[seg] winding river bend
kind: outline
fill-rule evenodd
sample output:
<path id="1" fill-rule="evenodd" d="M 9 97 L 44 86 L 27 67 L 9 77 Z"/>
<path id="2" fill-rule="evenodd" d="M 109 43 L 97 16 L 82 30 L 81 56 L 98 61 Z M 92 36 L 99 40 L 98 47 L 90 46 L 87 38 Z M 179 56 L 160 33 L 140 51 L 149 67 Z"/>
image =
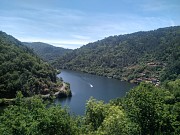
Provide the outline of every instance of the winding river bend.
<path id="1" fill-rule="evenodd" d="M 109 78 L 100 76 L 93 75 L 85 73 L 75 71 L 65 70 L 61 70 L 61 74 L 58 75 L 58 77 L 62 77 L 65 82 L 69 82 L 71 87 L 72 95 L 72 97 L 70 98 L 60 99 L 56 99 L 55 102 L 56 104 L 60 104 L 68 106 L 71 112 L 78 115 L 83 115 L 85 112 L 85 107 L 87 100 L 91 97 L 93 97 L 99 100 L 104 100 L 102 101 L 107 102 L 110 100 L 114 98 L 121 97 L 125 96 L 126 92 L 127 92 L 135 86 L 137 85 L 126 82 L 123 82 L 119 80 Z"/>

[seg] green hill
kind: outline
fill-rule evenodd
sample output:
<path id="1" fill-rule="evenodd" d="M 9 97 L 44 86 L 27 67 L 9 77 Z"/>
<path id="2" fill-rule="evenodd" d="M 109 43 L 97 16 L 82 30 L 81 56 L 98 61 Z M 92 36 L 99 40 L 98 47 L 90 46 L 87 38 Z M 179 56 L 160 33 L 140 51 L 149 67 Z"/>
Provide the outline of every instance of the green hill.
<path id="1" fill-rule="evenodd" d="M 74 50 L 66 55 L 59 58 L 53 65 L 58 68 L 62 68 L 81 71 L 110 77 L 134 82 L 147 81 L 158 84 L 160 79 L 162 81 L 169 80 L 173 80 L 180 77 L 180 30 L 180 26 L 176 26 L 174 27 L 160 28 L 160 29 L 144 32 L 138 32 L 130 34 L 115 36 L 111 36 L 101 40 L 85 45 L 78 49 Z"/>
<path id="2" fill-rule="evenodd" d="M 53 69 L 49 64 L 44 62 L 37 56 L 33 53 L 33 51 L 25 46 L 19 41 L 11 36 L 6 34 L 6 33 L 0 31 L 0 98 L 14 98 L 16 94 L 17 90 L 22 92 L 24 96 L 31 96 L 37 94 L 46 94 L 55 92 L 64 84 L 59 80 L 57 79 L 56 74 L 56 70 Z"/>
<path id="3" fill-rule="evenodd" d="M 46 43 L 38 42 L 33 42 L 31 43 L 27 42 L 23 42 L 23 44 L 30 48 L 34 50 L 34 51 L 39 57 L 48 62 L 51 62 L 55 60 L 59 57 L 65 54 L 66 53 L 71 51 L 71 49 L 65 49 L 61 47 L 56 47 L 52 45 Z"/>

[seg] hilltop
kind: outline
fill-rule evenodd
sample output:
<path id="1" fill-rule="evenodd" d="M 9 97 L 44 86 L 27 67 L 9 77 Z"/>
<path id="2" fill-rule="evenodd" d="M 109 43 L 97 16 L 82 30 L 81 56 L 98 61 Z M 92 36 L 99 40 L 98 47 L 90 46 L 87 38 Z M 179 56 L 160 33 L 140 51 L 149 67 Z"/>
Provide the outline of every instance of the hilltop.
<path id="1" fill-rule="evenodd" d="M 159 85 L 160 81 L 170 80 L 174 80 L 179 77 L 180 71 L 180 26 L 176 26 L 174 27 L 160 28 L 160 29 L 144 32 L 142 31 L 130 34 L 121 35 L 117 36 L 111 36 L 101 40 L 85 45 L 80 48 L 73 51 L 62 56 L 55 62 L 52 64 L 57 68 L 61 68 L 81 71 L 93 74 L 106 76 L 109 77 L 139 83 L 137 82 L 145 81 L 153 83 Z"/>
<path id="2" fill-rule="evenodd" d="M 71 49 L 67 49 L 60 47 L 56 47 L 52 45 L 46 43 L 38 42 L 23 42 L 23 44 L 32 49 L 33 49 L 36 54 L 45 61 L 49 62 L 49 63 L 55 60 L 59 57 L 71 51 Z"/>

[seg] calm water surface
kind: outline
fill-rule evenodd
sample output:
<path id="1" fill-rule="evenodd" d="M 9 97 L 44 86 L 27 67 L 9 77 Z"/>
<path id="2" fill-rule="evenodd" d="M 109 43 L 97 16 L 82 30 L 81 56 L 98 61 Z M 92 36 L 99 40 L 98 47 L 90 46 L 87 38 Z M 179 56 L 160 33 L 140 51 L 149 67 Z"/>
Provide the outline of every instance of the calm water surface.
<path id="1" fill-rule="evenodd" d="M 71 89 L 72 93 L 72 97 L 70 98 L 60 99 L 56 99 L 55 102 L 57 104 L 67 105 L 72 113 L 74 113 L 78 115 L 83 115 L 85 112 L 85 105 L 87 101 L 90 97 L 93 97 L 99 100 L 102 100 L 107 103 L 110 100 L 114 98 L 121 97 L 125 96 L 126 92 L 127 92 L 135 86 L 137 85 L 126 82 L 123 82 L 119 80 L 107 78 L 107 77 L 98 76 L 84 73 L 75 71 L 65 70 L 61 70 L 61 74 L 58 75 L 58 77 L 62 77 L 65 82 L 69 82 L 70 84 Z"/>

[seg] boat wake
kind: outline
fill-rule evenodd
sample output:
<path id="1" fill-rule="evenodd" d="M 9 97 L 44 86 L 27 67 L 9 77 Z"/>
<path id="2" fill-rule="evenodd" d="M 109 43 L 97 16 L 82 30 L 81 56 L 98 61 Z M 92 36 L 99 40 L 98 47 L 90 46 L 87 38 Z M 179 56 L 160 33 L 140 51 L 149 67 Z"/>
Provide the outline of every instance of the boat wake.
<path id="1" fill-rule="evenodd" d="M 93 85 L 91 84 L 89 84 L 92 89 Z"/>
<path id="2" fill-rule="evenodd" d="M 89 85 L 92 89 L 93 85 L 92 84 L 88 82 L 88 78 L 82 77 L 84 76 L 79 76 L 82 80 L 88 84 L 89 84 Z"/>

